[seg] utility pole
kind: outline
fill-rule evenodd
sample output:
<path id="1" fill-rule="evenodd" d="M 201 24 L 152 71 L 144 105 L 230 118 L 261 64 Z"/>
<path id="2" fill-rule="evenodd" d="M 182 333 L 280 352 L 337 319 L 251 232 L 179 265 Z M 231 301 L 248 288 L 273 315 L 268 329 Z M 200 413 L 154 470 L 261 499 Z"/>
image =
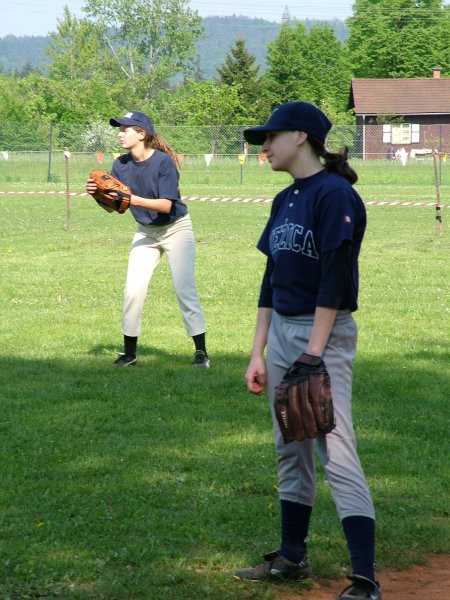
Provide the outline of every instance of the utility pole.
<path id="1" fill-rule="evenodd" d="M 291 19 L 290 13 L 287 5 L 286 4 L 283 13 L 281 22 L 283 27 L 285 25 L 290 25 Z"/>

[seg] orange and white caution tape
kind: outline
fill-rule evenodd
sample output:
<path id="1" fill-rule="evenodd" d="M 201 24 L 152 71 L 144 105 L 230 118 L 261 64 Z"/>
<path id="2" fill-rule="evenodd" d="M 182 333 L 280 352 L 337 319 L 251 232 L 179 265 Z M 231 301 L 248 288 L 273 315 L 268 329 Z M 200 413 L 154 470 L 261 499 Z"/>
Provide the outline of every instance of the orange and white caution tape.
<path id="1" fill-rule="evenodd" d="M 202 196 L 182 196 L 182 201 L 221 203 L 246 203 L 267 204 L 272 203 L 273 199 L 259 198 Z M 88 196 L 87 192 L 79 192 L 53 191 L 0 191 L 0 196 L 5 195 L 16 195 L 20 196 L 35 195 L 49 195 L 56 196 L 60 195 L 65 196 L 79 196 L 81 197 Z M 408 201 L 406 202 L 385 200 L 387 201 L 364 201 L 365 206 L 384 206 L 407 207 L 416 207 L 420 206 L 429 207 L 435 207 L 437 202 L 420 202 Z M 440 209 L 450 208 L 450 205 L 441 205 Z"/>

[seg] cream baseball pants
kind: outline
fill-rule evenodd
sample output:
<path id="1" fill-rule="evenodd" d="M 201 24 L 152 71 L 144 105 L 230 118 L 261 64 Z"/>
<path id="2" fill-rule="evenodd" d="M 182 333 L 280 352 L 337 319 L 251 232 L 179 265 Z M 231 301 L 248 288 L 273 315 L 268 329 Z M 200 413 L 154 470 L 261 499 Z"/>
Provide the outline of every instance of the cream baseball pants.
<path id="1" fill-rule="evenodd" d="M 122 319 L 122 327 L 124 335 L 132 337 L 137 337 L 141 335 L 141 328 L 143 308 L 151 278 L 163 254 L 166 254 L 176 295 L 186 331 L 190 337 L 206 332 L 204 316 L 197 293 L 195 282 L 195 241 L 190 216 L 186 215 L 170 225 L 161 227 L 150 227 L 139 224 L 131 245 L 124 296 Z"/>
<path id="2" fill-rule="evenodd" d="M 314 460 L 314 448 L 316 448 L 332 494 L 340 520 L 350 516 L 375 517 L 371 496 L 358 458 L 352 420 L 352 362 L 355 354 L 357 337 L 357 327 L 350 311 L 339 311 L 323 355 L 323 359 L 329 371 L 336 422 L 336 428 L 329 434 L 320 436 L 314 440 L 297 441 L 285 444 L 282 438 L 274 412 L 274 389 L 282 379 L 288 367 L 306 350 L 313 323 L 313 314 L 290 317 L 282 316 L 273 311 L 268 337 L 267 356 L 268 389 L 271 407 L 276 449 L 278 454 L 279 492 L 280 499 L 313 506 L 316 492 L 316 476 Z"/>

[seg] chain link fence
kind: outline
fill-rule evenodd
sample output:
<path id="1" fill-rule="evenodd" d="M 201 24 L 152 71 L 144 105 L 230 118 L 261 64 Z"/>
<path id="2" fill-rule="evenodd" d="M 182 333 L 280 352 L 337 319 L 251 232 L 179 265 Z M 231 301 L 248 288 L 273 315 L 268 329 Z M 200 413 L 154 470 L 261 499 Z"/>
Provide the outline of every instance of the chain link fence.
<path id="1" fill-rule="evenodd" d="M 73 191 L 82 191 L 89 172 L 97 168 L 109 170 L 115 157 L 123 151 L 118 143 L 117 129 L 106 123 L 94 123 L 86 125 L 51 123 L 18 123 L 0 122 L 0 192 L 19 185 L 43 186 L 47 189 L 63 189 L 67 182 L 65 150 L 70 151 L 70 186 Z M 440 185 L 450 186 L 450 162 L 446 159 L 450 150 L 450 124 L 422 125 L 390 125 L 373 124 L 364 126 L 333 126 L 327 141 L 330 150 L 336 150 L 345 145 L 349 148 L 349 155 L 363 185 L 387 186 L 398 185 L 435 186 L 436 178 L 433 150 L 438 150 L 438 176 Z M 182 186 L 187 186 L 191 193 L 205 194 L 208 186 L 227 194 L 227 189 L 244 185 L 262 189 L 269 184 L 277 184 L 284 179 L 272 171 L 259 147 L 247 146 L 243 136 L 244 126 L 160 126 L 159 131 L 179 154 L 182 165 Z"/>

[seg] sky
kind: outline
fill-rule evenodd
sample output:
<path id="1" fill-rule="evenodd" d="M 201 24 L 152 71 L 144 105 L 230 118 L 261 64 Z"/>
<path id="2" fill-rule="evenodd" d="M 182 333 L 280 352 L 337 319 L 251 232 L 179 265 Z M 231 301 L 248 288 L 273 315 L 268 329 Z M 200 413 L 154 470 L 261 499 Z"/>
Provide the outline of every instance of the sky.
<path id="1" fill-rule="evenodd" d="M 198 12 L 200 16 L 229 16 L 233 14 L 265 19 L 271 21 L 280 22 L 285 6 L 287 6 L 291 17 L 299 19 L 314 18 L 322 20 L 338 18 L 344 19 L 350 16 L 352 12 L 353 0 L 280 0 L 222 0 L 190 0 L 190 7 Z M 4 37 L 9 34 L 16 36 L 44 36 L 56 30 L 57 20 L 62 17 L 64 6 L 68 6 L 70 12 L 78 17 L 85 16 L 81 9 L 85 4 L 85 0 L 0 0 L 0 37 Z"/>

